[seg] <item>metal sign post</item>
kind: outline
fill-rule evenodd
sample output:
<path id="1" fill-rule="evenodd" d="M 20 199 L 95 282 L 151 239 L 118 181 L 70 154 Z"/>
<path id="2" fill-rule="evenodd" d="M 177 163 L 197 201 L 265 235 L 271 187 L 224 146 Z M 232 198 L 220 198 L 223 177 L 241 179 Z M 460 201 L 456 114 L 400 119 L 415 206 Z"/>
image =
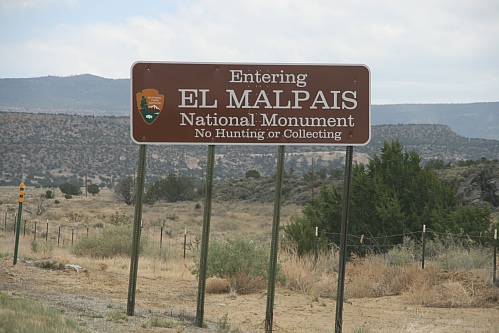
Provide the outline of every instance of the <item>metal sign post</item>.
<path id="1" fill-rule="evenodd" d="M 275 195 L 274 210 L 272 230 L 271 247 L 269 265 L 269 270 L 267 300 L 265 326 L 266 333 L 271 333 L 273 324 L 273 312 L 275 289 L 275 279 L 277 267 L 278 242 L 279 238 L 279 230 L 281 206 L 282 190 L 284 167 L 284 163 L 285 147 L 281 145 L 278 149 L 278 155 L 276 175 L 276 184 Z"/>
<path id="2" fill-rule="evenodd" d="M 139 145 L 139 152 L 138 173 L 136 181 L 135 202 L 134 224 L 133 231 L 132 247 L 130 271 L 128 296 L 127 309 L 127 316 L 134 316 L 135 297 L 137 277 L 138 263 L 142 222 L 142 200 L 144 189 L 145 176 L 146 158 L 146 145 Z"/>
<path id="3" fill-rule="evenodd" d="M 342 216 L 340 236 L 340 253 L 338 275 L 338 282 L 337 295 L 336 310 L 335 333 L 342 333 L 342 319 L 344 295 L 344 288 L 345 272 L 347 249 L 348 225 L 350 198 L 351 174 L 352 170 L 353 150 L 353 146 L 348 146 L 346 149 L 345 172 L 345 180 L 343 189 L 342 208 Z"/>
<path id="4" fill-rule="evenodd" d="M 353 145 L 367 145 L 371 137 L 370 70 L 366 65 L 306 64 L 181 63 L 169 62 L 135 62 L 131 68 L 131 121 L 130 132 L 132 140 L 138 144 L 203 144 L 209 146 L 201 255 L 200 262 L 198 298 L 196 317 L 196 326 L 203 327 L 205 289 L 211 207 L 211 199 L 215 145 L 250 144 L 279 146 L 273 225 L 265 326 L 268 333 L 272 331 L 274 295 L 283 171 L 285 145 L 347 145 L 347 172 L 346 182 L 349 192 Z M 132 260 L 129 303 L 133 313 L 133 308 L 136 272 L 136 256 Z M 343 300 L 344 269 L 343 265 L 339 300 Z M 341 225 L 345 235 L 343 251 L 346 252 L 347 225 Z M 344 208 L 344 224 L 348 218 L 348 207 Z M 349 200 L 345 191 L 344 206 L 348 206 Z M 138 242 L 139 228 L 134 234 L 134 241 Z M 341 307 L 338 318 L 341 331 Z M 140 220 L 136 218 L 136 227 Z"/>
<path id="5" fill-rule="evenodd" d="M 209 237 L 211 214 L 212 191 L 213 185 L 214 162 L 215 158 L 215 145 L 208 145 L 208 155 L 207 164 L 206 181 L 204 205 L 204 213 L 203 222 L 202 239 L 200 261 L 198 292 L 196 318 L 196 326 L 203 327 L 204 307 L 206 280 L 206 275 L 208 255 Z"/>
<path id="6" fill-rule="evenodd" d="M 17 260 L 19 244 L 20 227 L 21 223 L 22 215 L 22 204 L 24 201 L 25 187 L 24 183 L 20 183 L 19 198 L 19 204 L 18 208 L 17 221 L 15 230 L 16 234 L 15 247 L 14 254 L 13 265 L 17 265 Z"/>

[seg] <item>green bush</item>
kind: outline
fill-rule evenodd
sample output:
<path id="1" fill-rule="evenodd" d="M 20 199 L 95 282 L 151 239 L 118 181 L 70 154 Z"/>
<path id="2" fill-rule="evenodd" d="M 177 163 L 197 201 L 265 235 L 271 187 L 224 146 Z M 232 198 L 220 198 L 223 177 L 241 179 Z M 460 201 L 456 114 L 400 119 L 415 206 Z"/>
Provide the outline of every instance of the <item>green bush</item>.
<path id="1" fill-rule="evenodd" d="M 414 252 L 410 249 L 399 246 L 395 246 L 386 253 L 386 257 L 390 264 L 390 265 L 395 266 L 404 266 L 407 264 L 415 262 L 415 259 Z"/>
<path id="2" fill-rule="evenodd" d="M 264 248 L 252 242 L 239 238 L 237 239 L 227 239 L 224 241 L 211 240 L 208 253 L 207 271 L 206 273 L 208 277 L 216 277 L 223 278 L 228 280 L 232 289 L 241 294 L 249 293 L 263 289 L 266 285 L 268 266 L 269 262 L 268 251 Z M 277 280 L 283 284 L 285 279 L 279 266 L 277 267 L 278 275 Z M 199 274 L 199 266 L 193 266 L 190 271 L 194 274 Z"/>
<path id="3" fill-rule="evenodd" d="M 492 256 L 492 249 L 477 244 L 467 237 L 462 235 L 445 234 L 445 236 L 436 238 L 428 242 L 426 248 L 431 255 L 430 259 L 436 266 L 446 270 L 459 271 L 467 271 L 475 269 L 481 269 L 490 267 L 490 259 Z"/>
<path id="4" fill-rule="evenodd" d="M 60 189 L 62 193 L 70 195 L 75 195 L 77 196 L 82 194 L 80 187 L 74 184 L 68 183 L 70 182 L 65 182 L 60 185 L 59 188 Z"/>
<path id="5" fill-rule="evenodd" d="M 76 242 L 71 251 L 74 254 L 78 256 L 87 256 L 97 258 L 108 258 L 122 255 L 127 256 L 131 255 L 132 243 L 132 237 L 133 231 L 131 226 L 120 226 L 118 227 L 110 226 L 103 230 L 101 234 L 91 236 L 83 238 Z M 139 252 L 143 249 L 146 241 L 145 237 L 141 237 Z"/>
<path id="6" fill-rule="evenodd" d="M 31 250 L 33 253 L 37 253 L 38 251 L 38 242 L 35 240 L 31 240 L 30 244 Z"/>
<path id="7" fill-rule="evenodd" d="M 437 258 L 435 262 L 436 266 L 446 270 L 457 271 L 468 271 L 476 269 L 486 269 L 490 267 L 490 259 L 492 256 L 492 251 L 493 250 L 477 246 L 467 249 L 463 247 L 453 246 L 448 249 Z"/>
<path id="8" fill-rule="evenodd" d="M 291 216 L 291 222 L 282 228 L 284 236 L 284 240 L 281 244 L 284 249 L 289 250 L 296 251 L 300 257 L 313 252 L 315 249 L 316 236 L 315 235 L 316 229 L 312 222 L 312 220 L 304 217 Z M 327 248 L 327 237 L 322 230 L 317 240 L 317 249 L 323 251 Z"/>
<path id="9" fill-rule="evenodd" d="M 257 179 L 260 178 L 260 174 L 257 170 L 251 169 L 253 170 L 248 170 L 245 175 L 247 179 L 248 178 L 253 178 Z"/>
<path id="10" fill-rule="evenodd" d="M 95 195 L 99 193 L 100 191 L 100 190 L 99 186 L 95 184 L 90 184 L 92 185 L 89 185 L 87 189 L 90 194 Z"/>
<path id="11" fill-rule="evenodd" d="M 166 178 L 156 181 L 153 185 L 148 188 L 144 197 L 144 203 L 152 205 L 159 200 L 165 200 L 168 202 L 187 201 L 195 199 L 197 197 L 195 180 L 194 178 L 181 175 L 169 174 Z"/>
<path id="12" fill-rule="evenodd" d="M 476 269 L 486 269 L 490 267 L 490 258 L 493 256 L 491 247 L 485 247 L 473 241 L 469 238 L 463 235 L 444 234 L 435 236 L 434 239 L 427 239 L 425 246 L 425 261 L 429 264 L 445 270 L 458 271 L 468 271 Z M 386 258 L 392 266 L 403 266 L 408 263 L 421 262 L 422 258 L 422 244 L 411 238 L 405 237 L 402 244 L 400 244 L 387 251 Z"/>
<path id="13" fill-rule="evenodd" d="M 117 322 L 121 322 L 122 321 L 127 322 L 128 320 L 128 319 L 127 315 L 121 312 L 115 311 L 116 312 L 111 312 L 107 313 L 107 317 L 109 321 Z"/>
<path id="14" fill-rule="evenodd" d="M 165 319 L 157 317 L 152 317 L 151 320 L 151 327 L 170 328 L 174 328 L 179 325 L 174 321 L 173 320 Z"/>
<path id="15" fill-rule="evenodd" d="M 386 257 L 392 266 L 403 266 L 407 264 L 416 262 L 421 261 L 422 253 L 422 248 L 420 243 L 416 243 L 414 239 L 408 237 L 404 237 L 402 244 L 397 245 L 391 249 L 386 253 Z"/>
<path id="16" fill-rule="evenodd" d="M 124 212 L 121 213 L 117 211 L 116 213 L 111 215 L 110 218 L 110 223 L 116 226 L 121 226 L 128 225 L 132 224 L 132 217 L 129 216 Z"/>

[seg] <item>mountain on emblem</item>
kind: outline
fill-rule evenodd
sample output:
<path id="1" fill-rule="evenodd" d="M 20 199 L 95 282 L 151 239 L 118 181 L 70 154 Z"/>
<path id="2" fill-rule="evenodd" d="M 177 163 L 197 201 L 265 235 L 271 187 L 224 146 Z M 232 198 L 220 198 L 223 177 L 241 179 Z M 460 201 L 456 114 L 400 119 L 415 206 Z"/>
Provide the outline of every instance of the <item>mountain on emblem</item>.
<path id="1" fill-rule="evenodd" d="M 163 108 L 164 102 L 164 95 L 160 94 L 158 90 L 154 89 L 145 89 L 140 92 L 136 94 L 136 100 L 138 109 L 143 119 L 146 123 L 150 125 L 156 120 Z"/>

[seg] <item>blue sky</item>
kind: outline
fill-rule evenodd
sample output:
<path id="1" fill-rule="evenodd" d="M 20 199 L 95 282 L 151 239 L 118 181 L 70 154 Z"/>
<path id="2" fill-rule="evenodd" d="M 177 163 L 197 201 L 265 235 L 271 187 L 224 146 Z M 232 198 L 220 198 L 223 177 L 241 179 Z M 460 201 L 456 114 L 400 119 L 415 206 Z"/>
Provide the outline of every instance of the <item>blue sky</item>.
<path id="1" fill-rule="evenodd" d="M 411 1 L 389 0 L 353 0 L 347 1 L 325 0 L 190 0 L 184 1 L 162 0 L 121 1 L 67 0 L 0 0 L 0 78 L 74 75 L 88 73 L 109 78 L 129 78 L 131 64 L 136 61 L 280 63 L 366 64 L 371 70 L 372 104 L 414 103 L 461 103 L 499 101 L 499 0 L 429 0 Z"/>

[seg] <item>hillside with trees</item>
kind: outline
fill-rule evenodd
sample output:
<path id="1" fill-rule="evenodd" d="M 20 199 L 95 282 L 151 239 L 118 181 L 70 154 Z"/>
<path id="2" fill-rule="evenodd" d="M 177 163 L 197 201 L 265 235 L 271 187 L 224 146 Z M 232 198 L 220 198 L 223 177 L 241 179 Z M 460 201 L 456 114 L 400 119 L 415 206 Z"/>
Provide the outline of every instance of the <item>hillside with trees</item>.
<path id="1" fill-rule="evenodd" d="M 137 171 L 138 146 L 130 140 L 129 117 L 106 117 L 11 113 L 0 113 L 0 155 L 0 185 L 17 185 L 24 180 L 28 186 L 56 187 L 67 181 L 83 186 L 86 178 L 88 183 L 111 188 L 122 178 L 133 175 Z M 495 140 L 464 138 L 453 132 L 448 126 L 436 125 L 380 125 L 372 127 L 372 139 L 368 145 L 354 148 L 354 160 L 364 163 L 378 152 L 384 141 L 399 140 L 407 150 L 414 150 L 420 154 L 423 163 L 432 159 L 440 159 L 446 162 L 463 160 L 496 159 L 499 154 L 499 143 Z M 207 156 L 207 146 L 156 145 L 147 147 L 146 183 L 151 184 L 171 173 L 194 177 L 201 182 Z M 277 151 L 276 146 L 255 146 L 238 145 L 234 146 L 216 146 L 215 177 L 218 181 L 244 178 L 247 170 L 256 170 L 263 176 L 270 176 L 274 174 Z M 287 146 L 286 150 L 285 167 L 290 173 L 303 174 L 311 172 L 313 162 L 316 171 L 323 167 L 329 170 L 342 167 L 344 160 L 344 148 L 336 146 Z"/>
<path id="2" fill-rule="evenodd" d="M 0 111 L 14 111 L 24 113 L 48 113 L 101 116 L 129 116 L 131 99 L 130 79 L 108 79 L 89 74 L 64 77 L 51 76 L 30 78 L 6 78 L 0 79 Z M 441 124 L 449 126 L 459 135 L 472 138 L 482 138 L 499 140 L 499 133 L 497 125 L 499 121 L 499 102 L 487 103 L 449 104 L 415 104 L 371 105 L 371 124 L 376 125 L 393 124 Z"/>

